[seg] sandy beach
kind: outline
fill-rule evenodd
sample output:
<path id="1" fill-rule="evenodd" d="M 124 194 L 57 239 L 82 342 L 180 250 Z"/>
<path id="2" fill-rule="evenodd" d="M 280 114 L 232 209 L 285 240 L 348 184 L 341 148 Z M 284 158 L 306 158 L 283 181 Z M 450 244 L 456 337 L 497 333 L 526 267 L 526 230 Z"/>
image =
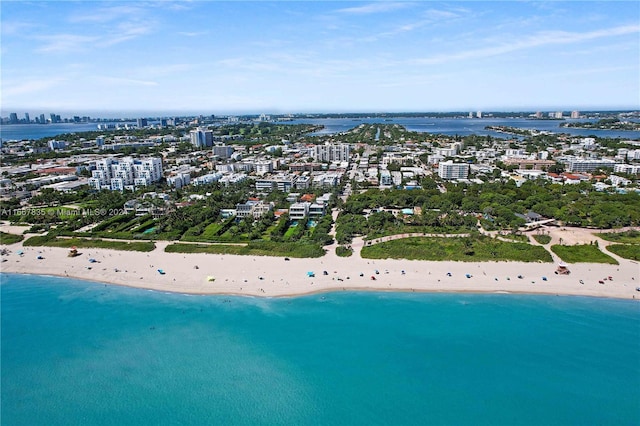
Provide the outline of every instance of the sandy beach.
<path id="1" fill-rule="evenodd" d="M 640 299 L 640 292 L 635 290 L 640 284 L 640 267 L 637 262 L 616 257 L 620 265 L 590 264 L 570 264 L 570 275 L 554 274 L 559 260 L 555 257 L 556 263 L 418 261 L 402 260 L 372 260 L 360 258 L 358 249 L 353 257 L 339 258 L 332 249 L 323 258 L 287 260 L 277 257 L 166 253 L 164 249 L 169 242 L 156 242 L 156 249 L 150 253 L 120 251 L 103 249 L 80 249 L 78 257 L 68 257 L 69 249 L 45 247 L 23 247 L 21 242 L 4 247 L 11 253 L 2 257 L 1 272 L 7 273 L 53 275 L 154 290 L 195 294 L 222 294 L 275 297 L 300 295 L 320 292 L 358 290 L 446 292 L 514 293 L 578 295 L 630 299 Z M 561 234 L 575 242 L 585 238 L 597 239 L 592 233 L 578 234 L 572 231 Z M 4 226 L 3 231 L 16 233 L 14 228 Z M 309 277 L 307 272 L 313 272 L 315 276 Z"/>

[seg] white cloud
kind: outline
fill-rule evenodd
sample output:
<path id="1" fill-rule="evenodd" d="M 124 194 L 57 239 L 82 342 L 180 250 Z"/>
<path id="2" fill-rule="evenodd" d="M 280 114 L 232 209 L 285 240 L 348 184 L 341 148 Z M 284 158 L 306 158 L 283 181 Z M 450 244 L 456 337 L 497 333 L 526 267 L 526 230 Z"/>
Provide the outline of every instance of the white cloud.
<path id="1" fill-rule="evenodd" d="M 425 58 L 417 59 L 411 62 L 421 64 L 437 64 L 468 59 L 490 57 L 527 49 L 550 45 L 556 45 L 569 44 L 609 37 L 631 34 L 640 32 L 640 26 L 636 25 L 630 25 L 582 33 L 573 33 L 562 31 L 547 31 L 538 33 L 526 38 L 503 44 L 479 49 L 469 50 L 447 54 L 437 55 Z"/>
<path id="2" fill-rule="evenodd" d="M 372 3 L 366 5 L 354 7 L 345 8 L 336 10 L 336 12 L 346 14 L 364 14 L 381 13 L 405 8 L 412 5 L 412 3 L 396 2 L 384 2 L 380 2 Z"/>
<path id="3" fill-rule="evenodd" d="M 183 36 L 190 37 L 194 37 L 203 36 L 209 33 L 206 31 L 200 31 L 198 32 L 179 32 L 176 34 Z"/>
<path id="4" fill-rule="evenodd" d="M 93 36 L 88 36 L 72 34 L 54 34 L 56 35 L 36 36 L 34 38 L 43 42 L 44 44 L 36 49 L 36 51 L 44 53 L 57 52 L 78 51 L 86 48 L 86 44 L 95 42 L 97 38 Z"/>
<path id="5" fill-rule="evenodd" d="M 139 7 L 128 5 L 124 6 L 117 6 L 100 8 L 88 13 L 87 12 L 74 14 L 69 17 L 69 21 L 73 23 L 96 22 L 101 23 L 105 23 L 121 19 L 127 17 L 137 16 L 139 14 L 144 10 Z"/>
<path id="6" fill-rule="evenodd" d="M 95 79 L 101 83 L 110 84 L 118 86 L 126 85 L 133 86 L 157 86 L 158 82 L 154 81 L 126 78 L 107 76 L 96 76 Z"/>
<path id="7" fill-rule="evenodd" d="M 447 10 L 429 9 L 420 14 L 421 18 L 412 22 L 406 23 L 398 26 L 390 30 L 382 32 L 362 38 L 358 41 L 373 42 L 378 41 L 379 39 L 393 36 L 409 32 L 434 24 L 439 24 L 461 18 L 468 12 L 460 8 L 456 12 Z"/>
<path id="8" fill-rule="evenodd" d="M 106 35 L 97 43 L 102 46 L 110 46 L 124 42 L 150 33 L 154 30 L 151 24 L 144 25 L 134 22 L 123 22 L 116 27 L 115 30 Z"/>
<path id="9" fill-rule="evenodd" d="M 31 95 L 45 91 L 48 89 L 59 85 L 65 81 L 63 78 L 44 78 L 40 79 L 36 79 L 22 82 L 12 82 L 4 81 L 2 90 L 3 94 L 3 101 L 10 103 L 12 97 L 20 97 L 26 95 Z"/>

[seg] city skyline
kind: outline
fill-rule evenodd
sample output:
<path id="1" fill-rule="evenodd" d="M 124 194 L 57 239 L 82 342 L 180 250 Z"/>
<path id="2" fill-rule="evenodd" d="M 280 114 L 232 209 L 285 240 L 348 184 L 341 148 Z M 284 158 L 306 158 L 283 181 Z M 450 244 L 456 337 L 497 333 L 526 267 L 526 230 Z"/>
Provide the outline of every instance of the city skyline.
<path id="1" fill-rule="evenodd" d="M 32 117 L 52 111 L 88 114 L 210 114 L 337 112 L 486 111 L 638 109 L 640 88 L 640 4 L 633 2 L 264 2 L 199 2 L 110 3 L 106 2 L 2 2 L 2 115 L 32 113 Z"/>

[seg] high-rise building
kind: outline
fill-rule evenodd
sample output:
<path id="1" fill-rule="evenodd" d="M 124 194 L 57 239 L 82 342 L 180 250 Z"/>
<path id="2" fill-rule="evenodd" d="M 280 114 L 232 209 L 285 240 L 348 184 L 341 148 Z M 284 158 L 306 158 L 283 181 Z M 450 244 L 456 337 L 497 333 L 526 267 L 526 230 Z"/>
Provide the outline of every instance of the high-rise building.
<path id="1" fill-rule="evenodd" d="M 17 113 L 10 113 L 9 123 L 12 124 L 18 124 L 19 122 L 18 118 Z"/>
<path id="2" fill-rule="evenodd" d="M 197 148 L 209 147 L 213 146 L 213 132 L 202 128 L 197 128 L 197 129 L 190 131 L 190 137 L 192 145 Z"/>
<path id="3" fill-rule="evenodd" d="M 580 114 L 579 111 L 572 111 L 570 116 L 572 119 L 576 119 L 580 118 Z"/>
<path id="4" fill-rule="evenodd" d="M 45 114 L 44 116 L 44 114 L 40 114 L 40 124 L 46 124 Z"/>
<path id="5" fill-rule="evenodd" d="M 154 157 L 142 159 L 133 159 L 130 157 L 120 159 L 116 160 L 112 158 L 101 159 L 96 162 L 96 170 L 92 170 L 92 176 L 88 181 L 89 185 L 95 189 L 123 190 L 127 187 L 132 186 L 146 186 L 161 179 L 163 172 L 161 159 Z"/>
<path id="6" fill-rule="evenodd" d="M 324 162 L 339 161 L 348 161 L 350 153 L 350 146 L 347 144 L 330 144 L 328 143 L 324 145 L 315 145 L 312 155 L 316 161 Z"/>
<path id="7" fill-rule="evenodd" d="M 145 118 L 139 118 L 135 121 L 137 122 L 137 127 L 139 128 L 143 128 L 147 126 L 148 124 L 147 119 Z"/>
<path id="8" fill-rule="evenodd" d="M 482 118 L 482 112 L 480 111 L 479 110 L 476 114 L 477 118 Z"/>
<path id="9" fill-rule="evenodd" d="M 438 175 L 443 179 L 465 179 L 468 177 L 469 169 L 469 164 L 463 163 L 455 163 L 451 160 L 439 163 L 438 170 Z"/>
<path id="10" fill-rule="evenodd" d="M 28 112 L 26 112 L 25 115 L 25 120 L 26 124 L 30 124 L 31 123 L 30 116 Z"/>

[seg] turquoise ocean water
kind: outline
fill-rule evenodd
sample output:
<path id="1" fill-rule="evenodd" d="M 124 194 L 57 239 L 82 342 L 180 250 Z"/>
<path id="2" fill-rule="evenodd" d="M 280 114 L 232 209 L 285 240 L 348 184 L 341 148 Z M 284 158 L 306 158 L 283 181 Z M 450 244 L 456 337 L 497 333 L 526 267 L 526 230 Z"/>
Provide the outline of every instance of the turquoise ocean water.
<path id="1" fill-rule="evenodd" d="M 332 293 L 295 298 L 269 299 L 169 294 L 59 278 L 3 274 L 1 278 L 1 424 L 6 425 L 110 425 L 177 424 L 406 425 L 429 424 L 467 425 L 640 425 L 640 304 L 629 301 L 574 297 L 510 295 L 387 293 Z"/>

